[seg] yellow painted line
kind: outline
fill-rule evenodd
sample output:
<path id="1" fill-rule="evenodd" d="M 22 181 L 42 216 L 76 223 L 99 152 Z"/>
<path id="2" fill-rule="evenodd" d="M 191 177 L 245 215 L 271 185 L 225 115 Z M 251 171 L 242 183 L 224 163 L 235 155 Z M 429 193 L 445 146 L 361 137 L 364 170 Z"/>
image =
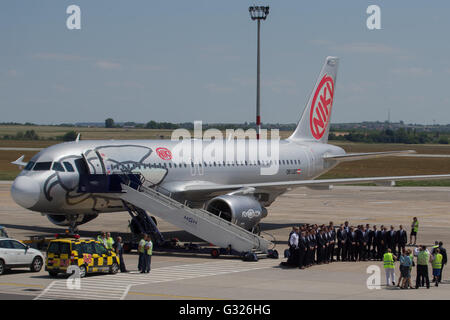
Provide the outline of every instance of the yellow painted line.
<path id="1" fill-rule="evenodd" d="M 5 286 L 10 286 L 27 287 L 31 287 L 44 288 L 45 286 L 33 284 L 29 284 L 15 283 L 0 283 L 0 285 Z"/>
<path id="2" fill-rule="evenodd" d="M 175 298 L 182 299 L 189 299 L 208 300 L 222 300 L 224 299 L 210 298 L 202 297 L 182 296 L 166 294 L 154 294 L 150 293 L 136 292 L 131 291 L 127 293 L 130 295 L 150 296 L 159 297 Z"/>

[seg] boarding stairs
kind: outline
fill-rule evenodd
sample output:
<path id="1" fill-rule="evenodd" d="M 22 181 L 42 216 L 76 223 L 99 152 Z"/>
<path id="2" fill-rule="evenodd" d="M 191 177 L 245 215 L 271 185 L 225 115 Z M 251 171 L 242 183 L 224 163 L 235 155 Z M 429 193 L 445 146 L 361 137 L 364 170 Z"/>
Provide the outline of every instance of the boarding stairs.
<path id="1" fill-rule="evenodd" d="M 159 186 L 144 183 L 144 181 L 137 183 L 134 181 L 124 181 L 121 185 L 122 189 L 121 198 L 124 202 L 130 204 L 135 208 L 147 211 L 156 216 L 216 246 L 237 252 L 245 259 L 247 256 L 254 257 L 247 260 L 257 260 L 262 257 L 271 256 L 273 243 L 224 219 L 220 218 L 220 214 L 216 215 L 206 210 L 202 209 L 193 208 L 189 206 L 188 202 L 182 203 L 174 199 L 169 191 Z"/>

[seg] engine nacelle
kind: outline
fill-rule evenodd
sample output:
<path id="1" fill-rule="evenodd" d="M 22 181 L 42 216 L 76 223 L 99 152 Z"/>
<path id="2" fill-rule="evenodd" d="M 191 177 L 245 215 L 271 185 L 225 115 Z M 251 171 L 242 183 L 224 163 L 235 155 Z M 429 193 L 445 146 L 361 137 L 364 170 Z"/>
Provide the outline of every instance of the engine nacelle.
<path id="1" fill-rule="evenodd" d="M 214 198 L 209 201 L 206 206 L 206 210 L 221 217 L 222 218 L 235 224 L 247 230 L 252 230 L 261 220 L 267 216 L 267 210 L 255 199 L 249 196 L 235 195 L 223 195 Z"/>
<path id="2" fill-rule="evenodd" d="M 61 226 L 70 226 L 72 221 L 75 220 L 75 224 L 77 225 L 81 225 L 86 223 L 98 217 L 98 214 L 83 214 L 71 215 L 70 217 L 66 215 L 60 214 L 62 215 L 56 214 L 48 214 L 46 215 L 50 222 L 51 222 L 56 225 Z"/>

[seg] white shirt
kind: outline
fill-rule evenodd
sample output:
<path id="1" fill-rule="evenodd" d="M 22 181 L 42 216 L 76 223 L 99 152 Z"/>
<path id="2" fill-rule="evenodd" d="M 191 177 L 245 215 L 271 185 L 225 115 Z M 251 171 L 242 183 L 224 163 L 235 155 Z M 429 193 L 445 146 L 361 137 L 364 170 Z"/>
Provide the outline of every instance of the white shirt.
<path id="1" fill-rule="evenodd" d="M 295 231 L 291 236 L 289 242 L 292 248 L 293 247 L 298 247 L 299 236 Z"/>

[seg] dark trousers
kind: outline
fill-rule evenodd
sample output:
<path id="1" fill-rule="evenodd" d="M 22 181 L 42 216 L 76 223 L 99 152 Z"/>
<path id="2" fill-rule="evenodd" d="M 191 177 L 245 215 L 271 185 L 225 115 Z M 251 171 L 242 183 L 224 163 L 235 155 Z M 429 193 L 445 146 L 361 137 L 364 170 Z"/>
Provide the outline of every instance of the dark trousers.
<path id="1" fill-rule="evenodd" d="M 417 288 L 421 285 L 423 286 L 425 281 L 427 288 L 431 287 L 430 286 L 430 284 L 428 272 L 428 266 L 426 265 L 417 265 L 417 271 L 416 284 L 416 288 Z"/>
<path id="2" fill-rule="evenodd" d="M 298 262 L 298 267 L 300 268 L 305 266 L 306 265 L 305 261 L 306 253 L 306 249 L 299 249 L 298 252 L 298 257 L 299 255 Z"/>
<path id="3" fill-rule="evenodd" d="M 153 256 L 146 254 L 144 254 L 144 267 L 143 271 L 148 273 L 149 271 L 150 273 L 151 267 L 151 257 Z"/>
<path id="4" fill-rule="evenodd" d="M 121 254 L 119 254 L 120 266 L 120 270 L 121 272 L 125 272 L 127 271 L 126 268 L 125 263 L 123 257 L 123 255 Z"/>
<path id="5" fill-rule="evenodd" d="M 293 266 L 298 264 L 297 263 L 298 255 L 297 256 L 296 249 L 294 247 L 290 247 L 289 250 L 290 255 L 287 261 L 288 264 Z"/>
<path id="6" fill-rule="evenodd" d="M 337 261 L 344 260 L 343 249 L 343 247 L 341 243 L 338 243 L 337 249 L 336 256 Z"/>
<path id="7" fill-rule="evenodd" d="M 405 251 L 405 245 L 407 244 L 399 243 L 398 246 L 398 252 L 397 252 L 399 256 L 403 251 L 404 249 Z"/>
<path id="8" fill-rule="evenodd" d="M 441 271 L 441 272 L 438 278 L 438 280 L 440 283 L 442 279 L 443 269 L 445 265 L 446 264 L 442 264 Z"/>
<path id="9" fill-rule="evenodd" d="M 138 270 L 140 271 L 144 270 L 145 263 L 145 259 L 144 255 L 146 254 L 139 252 L 138 266 Z"/>
<path id="10" fill-rule="evenodd" d="M 359 247 L 359 259 L 362 260 L 366 260 L 367 258 L 367 251 L 366 246 L 363 245 L 365 244 L 360 244 Z"/>
<path id="11" fill-rule="evenodd" d="M 328 259 L 329 261 L 333 261 L 334 259 L 335 244 L 333 243 L 331 243 L 328 248 Z"/>

